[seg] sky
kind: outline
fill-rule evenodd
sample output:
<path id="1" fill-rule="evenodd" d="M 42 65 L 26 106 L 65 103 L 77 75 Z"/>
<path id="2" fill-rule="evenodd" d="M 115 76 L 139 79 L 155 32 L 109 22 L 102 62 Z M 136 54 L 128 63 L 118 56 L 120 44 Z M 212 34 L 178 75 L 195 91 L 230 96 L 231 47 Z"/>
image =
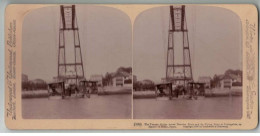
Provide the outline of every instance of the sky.
<path id="1" fill-rule="evenodd" d="M 76 10 L 82 54 L 84 67 L 85 77 L 89 80 L 90 75 L 99 74 L 105 75 L 106 72 L 114 72 L 121 66 L 128 67 L 132 66 L 132 26 L 129 17 L 124 13 L 116 9 L 107 7 L 83 5 L 76 6 Z M 22 50 L 22 70 L 24 74 L 28 75 L 29 79 L 31 80 L 39 78 L 50 82 L 54 76 L 57 76 L 57 70 L 59 33 L 60 13 L 59 5 L 53 7 L 47 7 L 38 9 L 31 12 L 25 17 L 23 25 Z M 68 54 L 68 58 L 74 57 L 74 49 L 72 48 L 66 47 L 67 51 L 69 50 Z M 72 38 L 68 36 L 67 40 L 72 40 Z"/>
<path id="2" fill-rule="evenodd" d="M 229 10 L 217 7 L 197 6 L 186 6 L 186 16 L 188 31 L 193 77 L 196 82 L 199 76 L 210 76 L 212 77 L 216 74 L 223 74 L 228 69 L 242 69 L 242 31 L 240 18 L 236 14 Z M 133 54 L 133 73 L 137 76 L 137 80 L 149 79 L 158 83 L 165 75 L 166 70 L 167 48 L 169 21 L 169 6 L 163 6 L 165 7 L 152 8 L 141 13 L 136 19 L 133 28 L 134 28 Z"/>
<path id="3" fill-rule="evenodd" d="M 169 24 L 169 7 L 167 6 L 149 9 L 139 14 L 134 22 L 132 26 L 129 18 L 125 13 L 116 9 L 108 7 L 84 5 L 77 5 L 76 10 L 81 45 L 85 76 L 87 79 L 94 74 L 101 74 L 105 75 L 106 72 L 114 72 L 118 67 L 122 66 L 127 67 L 132 66 L 132 56 L 133 58 L 133 72 L 137 77 L 138 80 L 150 79 L 156 82 L 160 81 L 165 76 L 167 52 L 167 44 Z M 197 6 L 186 6 L 186 16 L 190 46 L 192 69 L 194 80 L 197 80 L 199 76 L 209 76 L 213 77 L 216 74 L 222 74 L 228 69 L 242 69 L 242 42 L 241 23 L 239 18 L 236 14 L 229 10 L 217 7 Z M 57 74 L 58 40 L 60 17 L 60 10 L 58 6 L 37 9 L 31 12 L 25 17 L 23 25 L 22 64 L 22 70 L 24 74 L 27 74 L 30 80 L 40 78 L 49 81 Z M 72 50 L 68 57 L 73 57 L 73 48 L 65 47 Z M 132 43 L 132 27 L 133 27 L 133 46 Z M 73 40 L 69 37 L 68 40 Z"/>

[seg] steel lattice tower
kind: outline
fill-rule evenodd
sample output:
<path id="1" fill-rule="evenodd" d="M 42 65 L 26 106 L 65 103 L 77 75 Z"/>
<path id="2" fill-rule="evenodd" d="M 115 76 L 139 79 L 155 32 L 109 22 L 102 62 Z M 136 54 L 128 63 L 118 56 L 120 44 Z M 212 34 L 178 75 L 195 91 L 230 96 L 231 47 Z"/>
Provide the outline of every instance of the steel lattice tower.
<path id="1" fill-rule="evenodd" d="M 191 60 L 190 56 L 189 43 L 187 26 L 185 12 L 185 6 L 183 5 L 181 6 L 170 6 L 170 21 L 169 28 L 168 41 L 167 56 L 166 77 L 166 81 L 172 82 L 175 84 L 183 84 L 185 87 L 189 81 L 193 81 L 192 70 Z M 181 46 L 180 50 L 178 50 L 174 49 L 178 46 L 179 47 Z M 178 57 L 178 64 L 176 61 L 176 57 Z M 178 54 L 179 56 L 175 55 Z"/>
<path id="2" fill-rule="evenodd" d="M 58 67 L 58 79 L 69 83 L 78 84 L 79 80 L 84 78 L 84 72 L 82 58 L 81 49 L 80 45 L 79 30 L 77 24 L 77 20 L 76 16 L 75 5 L 65 6 L 61 5 L 60 8 L 60 21 L 59 36 Z M 74 46 L 74 50 L 67 50 L 66 52 L 66 47 L 68 48 L 69 47 L 73 48 Z M 73 39 L 73 41 L 69 42 L 68 39 Z M 69 58 L 74 61 L 68 61 Z M 73 54 L 75 55 L 70 55 Z"/>

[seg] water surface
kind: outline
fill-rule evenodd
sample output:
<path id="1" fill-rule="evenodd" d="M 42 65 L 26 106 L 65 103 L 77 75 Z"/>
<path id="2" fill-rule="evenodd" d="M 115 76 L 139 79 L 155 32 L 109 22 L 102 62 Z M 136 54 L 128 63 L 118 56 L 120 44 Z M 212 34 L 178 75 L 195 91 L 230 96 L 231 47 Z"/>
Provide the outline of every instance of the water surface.
<path id="1" fill-rule="evenodd" d="M 22 112 L 23 118 L 28 119 L 122 119 L 131 118 L 131 111 L 132 95 L 100 95 L 102 96 L 95 95 L 91 95 L 91 98 L 76 98 L 72 99 L 54 100 L 48 100 L 48 98 L 40 98 L 26 99 L 22 99 Z"/>
<path id="2" fill-rule="evenodd" d="M 240 119 L 242 116 L 242 97 L 236 96 L 238 97 L 208 97 L 197 100 L 189 100 L 181 99 L 167 100 L 145 99 L 134 99 L 134 118 L 141 119 Z"/>

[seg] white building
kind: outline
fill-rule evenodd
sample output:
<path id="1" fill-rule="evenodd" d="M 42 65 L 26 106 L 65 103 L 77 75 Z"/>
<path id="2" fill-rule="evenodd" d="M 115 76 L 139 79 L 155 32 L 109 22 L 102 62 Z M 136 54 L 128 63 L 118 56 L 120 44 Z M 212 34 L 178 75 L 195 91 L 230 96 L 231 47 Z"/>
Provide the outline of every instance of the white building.
<path id="1" fill-rule="evenodd" d="M 124 72 L 119 72 L 121 73 L 117 73 L 113 75 L 113 80 L 112 78 L 113 84 L 113 86 L 132 86 L 132 75 L 128 73 Z"/>
<path id="2" fill-rule="evenodd" d="M 236 82 L 236 84 L 241 84 L 238 86 L 242 86 L 242 77 L 238 75 L 239 76 L 235 75 L 226 75 L 220 78 L 220 86 L 219 84 L 220 88 L 232 88 Z"/>

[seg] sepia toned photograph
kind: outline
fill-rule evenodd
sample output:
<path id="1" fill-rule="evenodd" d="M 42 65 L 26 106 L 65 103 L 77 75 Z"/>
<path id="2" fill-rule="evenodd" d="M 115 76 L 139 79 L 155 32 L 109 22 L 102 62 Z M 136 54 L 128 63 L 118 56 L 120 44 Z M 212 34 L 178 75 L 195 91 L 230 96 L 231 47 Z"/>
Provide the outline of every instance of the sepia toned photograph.
<path id="1" fill-rule="evenodd" d="M 242 26 L 240 18 L 235 13 L 230 10 L 222 8 L 209 6 L 185 5 L 171 5 L 152 8 L 144 11 L 137 16 L 134 24 L 133 57 L 133 92 L 133 115 L 134 119 L 238 119 L 242 118 L 242 87 L 243 83 L 242 77 L 243 73 L 242 66 Z"/>
<path id="2" fill-rule="evenodd" d="M 36 9 L 32 11 L 25 16 L 23 24 L 22 37 L 22 117 L 25 119 L 127 119 L 132 118 L 132 40 L 131 23 L 129 18 L 126 14 L 119 10 L 114 8 L 102 6 L 80 5 L 57 5 Z"/>
<path id="3" fill-rule="evenodd" d="M 107 130 L 178 130 L 246 130 L 255 129 L 258 125 L 258 89 L 259 56 L 258 49 L 258 14 L 257 7 L 251 4 L 102 4 L 9 4 L 5 9 L 5 44 L 4 48 L 5 52 L 5 103 L 4 112 L 6 129 L 47 129 Z"/>

